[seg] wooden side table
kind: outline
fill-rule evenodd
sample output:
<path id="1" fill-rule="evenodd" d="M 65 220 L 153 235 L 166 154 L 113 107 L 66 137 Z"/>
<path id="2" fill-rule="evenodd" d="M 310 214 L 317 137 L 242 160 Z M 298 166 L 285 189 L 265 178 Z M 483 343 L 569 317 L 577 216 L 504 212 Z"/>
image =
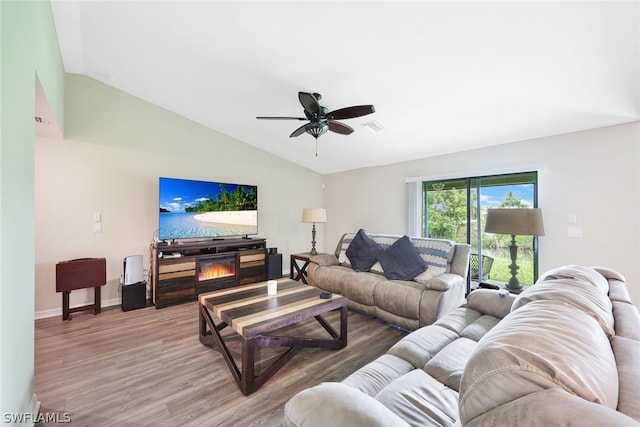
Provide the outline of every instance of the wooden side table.
<path id="1" fill-rule="evenodd" d="M 303 282 L 304 284 L 308 284 L 307 268 L 310 262 L 311 257 L 316 256 L 309 253 L 310 252 L 301 253 L 291 254 L 290 259 L 290 278 L 297 281 L 299 280 Z M 318 253 L 317 255 L 322 255 L 322 253 Z"/>
<path id="2" fill-rule="evenodd" d="M 56 292 L 62 292 L 63 296 L 63 320 L 71 320 L 71 313 L 80 311 L 91 310 L 96 314 L 101 313 L 101 296 L 100 287 L 106 284 L 106 258 L 82 258 L 73 260 L 60 262 L 56 265 Z M 69 308 L 69 297 L 72 290 L 88 288 L 94 287 L 94 303 L 79 307 Z"/>

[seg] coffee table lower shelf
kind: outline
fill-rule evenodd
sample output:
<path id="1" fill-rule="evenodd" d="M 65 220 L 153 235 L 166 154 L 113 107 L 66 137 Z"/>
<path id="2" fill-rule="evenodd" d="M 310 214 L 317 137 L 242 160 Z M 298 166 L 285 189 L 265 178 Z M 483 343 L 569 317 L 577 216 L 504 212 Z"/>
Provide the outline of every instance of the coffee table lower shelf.
<path id="1" fill-rule="evenodd" d="M 201 344 L 219 348 L 239 388 L 244 395 L 250 394 L 260 387 L 281 368 L 303 347 L 334 349 L 343 348 L 347 343 L 347 299 L 335 293 L 331 299 L 319 299 L 319 289 L 288 279 L 279 279 L 277 296 L 267 296 L 267 284 L 264 282 L 217 291 L 201 295 L 199 299 L 199 336 Z M 331 337 L 324 339 L 316 338 L 269 335 L 273 332 L 283 327 L 295 324 L 313 317 Z M 289 347 L 286 351 L 256 376 L 255 372 L 257 347 Z M 239 368 L 220 331 L 229 326 L 241 337 L 241 367 Z M 340 311 L 340 332 L 336 331 L 321 315 L 333 311 Z"/>

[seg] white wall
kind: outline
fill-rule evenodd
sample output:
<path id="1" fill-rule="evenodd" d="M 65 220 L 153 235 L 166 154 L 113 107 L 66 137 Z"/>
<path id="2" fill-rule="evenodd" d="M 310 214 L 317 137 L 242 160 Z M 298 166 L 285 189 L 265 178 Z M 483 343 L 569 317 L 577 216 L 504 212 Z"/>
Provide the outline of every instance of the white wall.
<path id="1" fill-rule="evenodd" d="M 463 177 L 472 174 L 505 170 L 524 165 L 542 165 L 539 175 L 539 206 L 543 211 L 546 236 L 539 238 L 540 250 L 540 272 L 565 264 L 601 265 L 616 269 L 626 276 L 633 301 L 640 304 L 640 272 L 637 267 L 640 256 L 640 228 L 638 217 L 640 210 L 640 122 L 630 124 L 531 140 L 385 166 L 368 168 L 325 176 L 326 207 L 331 219 L 325 226 L 323 238 L 327 247 L 332 248 L 343 233 L 363 228 L 371 232 L 402 234 L 407 233 L 407 195 L 405 179 L 411 177 L 429 176 L 436 177 Z M 577 224 L 583 228 L 583 238 L 567 237 L 569 213 L 577 214 Z"/>
<path id="2" fill-rule="evenodd" d="M 61 313 L 61 294 L 55 293 L 55 266 L 57 262 L 80 257 L 107 257 L 107 283 L 102 292 L 102 299 L 107 303 L 120 302 L 119 279 L 122 269 L 122 260 L 126 255 L 143 254 L 147 267 L 149 263 L 149 245 L 158 226 L 158 177 L 163 176 L 258 185 L 259 219 L 259 236 L 266 238 L 269 247 L 276 247 L 283 255 L 283 270 L 289 271 L 289 253 L 307 250 L 310 246 L 310 225 L 301 223 L 302 207 L 323 206 L 322 176 L 318 174 L 190 121 L 84 76 L 66 75 L 66 139 L 37 138 L 35 172 L 36 180 L 36 287 L 35 310 L 38 317 Z M 71 292 L 71 306 L 93 302 L 93 290 L 79 290 Z M 94 212 L 102 215 L 102 233 L 93 233 Z"/>

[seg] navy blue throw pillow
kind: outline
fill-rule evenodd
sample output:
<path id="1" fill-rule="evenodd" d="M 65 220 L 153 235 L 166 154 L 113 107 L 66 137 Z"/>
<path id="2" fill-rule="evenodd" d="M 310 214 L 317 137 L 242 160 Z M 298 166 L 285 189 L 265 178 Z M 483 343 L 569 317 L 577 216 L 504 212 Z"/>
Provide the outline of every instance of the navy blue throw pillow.
<path id="1" fill-rule="evenodd" d="M 365 272 L 370 270 L 377 260 L 377 256 L 382 252 L 382 247 L 369 236 L 364 229 L 360 229 L 354 237 L 347 249 L 346 253 L 353 270 L 357 272 Z"/>
<path id="2" fill-rule="evenodd" d="M 426 261 L 421 257 L 408 236 L 404 236 L 378 255 L 378 259 L 383 269 L 385 277 L 391 280 L 411 280 L 423 272 L 427 267 Z"/>

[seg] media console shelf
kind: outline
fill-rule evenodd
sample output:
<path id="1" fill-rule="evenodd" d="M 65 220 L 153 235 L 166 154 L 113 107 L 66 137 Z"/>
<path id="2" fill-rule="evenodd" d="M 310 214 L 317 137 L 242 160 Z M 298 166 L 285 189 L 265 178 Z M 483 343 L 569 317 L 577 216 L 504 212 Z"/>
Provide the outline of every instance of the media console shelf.
<path id="1" fill-rule="evenodd" d="M 152 301 L 157 309 L 173 304 L 196 300 L 200 293 L 256 282 L 267 280 L 266 240 L 262 238 L 238 238 L 236 239 L 223 239 L 181 243 L 156 243 L 152 249 Z"/>

